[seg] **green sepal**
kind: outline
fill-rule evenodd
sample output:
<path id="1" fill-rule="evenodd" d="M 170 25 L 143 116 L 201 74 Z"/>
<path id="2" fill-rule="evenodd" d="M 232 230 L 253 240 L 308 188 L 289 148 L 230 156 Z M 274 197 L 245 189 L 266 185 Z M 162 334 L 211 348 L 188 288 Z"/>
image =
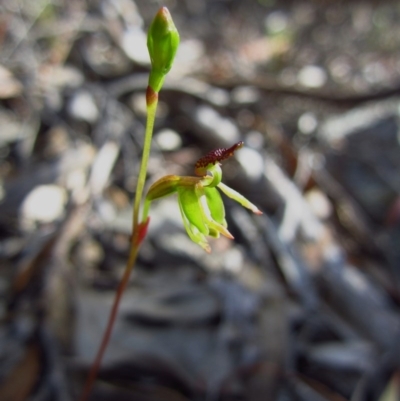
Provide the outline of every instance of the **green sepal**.
<path id="1" fill-rule="evenodd" d="M 152 184 L 147 193 L 146 198 L 147 200 L 152 201 L 172 194 L 177 191 L 177 188 L 182 178 L 180 176 L 172 175 L 167 175 L 158 180 Z"/>
<path id="2" fill-rule="evenodd" d="M 184 215 L 187 219 L 189 223 L 195 227 L 201 234 L 205 235 L 209 235 L 209 230 L 203 218 L 203 213 L 199 199 L 196 193 L 195 187 L 178 187 L 178 198 L 182 211 Z"/>
<path id="3" fill-rule="evenodd" d="M 147 44 L 152 66 L 149 79 L 149 84 L 153 90 L 157 93 L 160 91 L 165 77 L 171 68 L 179 45 L 180 38 L 171 16 L 167 8 L 165 7 L 161 7 L 154 19 L 149 29 L 147 39 Z"/>
<path id="4" fill-rule="evenodd" d="M 225 218 L 225 210 L 223 202 L 220 194 L 216 188 L 212 188 L 206 187 L 204 190 L 207 201 L 208 207 L 210 211 L 212 219 L 227 228 L 227 224 Z"/>
<path id="5" fill-rule="evenodd" d="M 214 220 L 212 216 L 205 192 L 206 188 L 197 184 L 195 188 L 197 198 L 200 206 L 200 211 L 202 215 L 202 219 L 207 226 L 209 231 L 213 230 L 220 233 L 228 238 L 233 239 L 232 234 L 227 230 L 226 226 Z M 215 210 L 217 214 L 221 212 L 216 210 Z"/>
<path id="6" fill-rule="evenodd" d="M 181 203 L 178 197 L 178 202 L 180 209 L 183 222 L 184 226 L 189 237 L 192 241 L 202 247 L 206 252 L 210 253 L 211 249 L 206 239 L 205 235 L 204 235 L 198 231 L 196 227 L 190 224 L 190 223 L 186 217 Z"/>
<path id="7" fill-rule="evenodd" d="M 218 188 L 226 195 L 232 199 L 236 201 L 244 207 L 250 209 L 253 213 L 261 215 L 262 213 L 256 206 L 249 201 L 242 195 L 236 191 L 221 182 L 222 183 L 218 184 Z"/>

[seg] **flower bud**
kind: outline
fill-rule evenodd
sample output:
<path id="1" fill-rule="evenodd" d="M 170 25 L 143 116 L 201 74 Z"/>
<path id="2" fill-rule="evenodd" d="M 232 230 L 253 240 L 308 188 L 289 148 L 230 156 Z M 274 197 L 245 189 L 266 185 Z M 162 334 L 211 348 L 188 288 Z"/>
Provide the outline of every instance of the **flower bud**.
<path id="1" fill-rule="evenodd" d="M 149 79 L 149 85 L 157 94 L 162 86 L 165 77 L 172 65 L 179 43 L 179 34 L 173 22 L 171 15 L 166 7 L 162 7 L 156 15 L 149 29 L 147 39 L 147 44 L 150 56 L 152 66 Z"/>

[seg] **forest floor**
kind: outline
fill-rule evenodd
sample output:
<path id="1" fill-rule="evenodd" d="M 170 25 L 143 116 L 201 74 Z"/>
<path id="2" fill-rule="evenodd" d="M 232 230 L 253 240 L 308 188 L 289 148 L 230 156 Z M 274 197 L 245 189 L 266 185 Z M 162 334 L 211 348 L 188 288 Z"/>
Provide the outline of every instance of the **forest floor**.
<path id="1" fill-rule="evenodd" d="M 0 8 L 0 401 L 76 401 L 100 341 L 127 257 L 131 226 L 131 210 L 144 135 L 146 90 L 149 67 L 145 32 L 161 4 L 169 8 L 182 39 L 176 60 L 161 92 L 147 182 L 151 183 L 166 174 L 193 175 L 195 161 L 208 152 L 244 140 L 245 146 L 223 164 L 224 182 L 240 192 L 263 211 L 262 217 L 253 215 L 226 198 L 227 223 L 235 239 L 211 239 L 212 254 L 207 254 L 186 236 L 175 197 L 163 199 L 152 205 L 149 231 L 122 302 L 116 325 L 91 400 L 104 401 L 248 400 L 253 401 L 394 401 L 400 399 L 400 26 L 400 2 L 383 1 L 165 0 L 165 4 L 147 0 L 2 0 Z"/>

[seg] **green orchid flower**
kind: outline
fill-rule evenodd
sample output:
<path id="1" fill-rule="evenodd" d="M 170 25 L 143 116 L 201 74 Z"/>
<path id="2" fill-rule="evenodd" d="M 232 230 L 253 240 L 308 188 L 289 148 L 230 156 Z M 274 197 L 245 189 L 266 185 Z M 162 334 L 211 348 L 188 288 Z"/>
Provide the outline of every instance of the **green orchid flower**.
<path id="1" fill-rule="evenodd" d="M 199 245 L 207 252 L 212 251 L 206 237 L 218 238 L 221 234 L 228 238 L 233 239 L 232 234 L 228 231 L 225 216 L 225 208 L 219 190 L 256 214 L 263 214 L 258 208 L 239 193 L 221 182 L 222 172 L 219 162 L 233 155 L 234 151 L 244 145 L 240 142 L 227 149 L 218 149 L 209 153 L 197 162 L 195 170 L 197 177 L 170 175 L 161 178 L 150 187 L 145 200 L 142 221 L 148 223 L 148 215 L 151 202 L 160 198 L 171 195 L 176 193 L 185 229 L 192 241 Z"/>

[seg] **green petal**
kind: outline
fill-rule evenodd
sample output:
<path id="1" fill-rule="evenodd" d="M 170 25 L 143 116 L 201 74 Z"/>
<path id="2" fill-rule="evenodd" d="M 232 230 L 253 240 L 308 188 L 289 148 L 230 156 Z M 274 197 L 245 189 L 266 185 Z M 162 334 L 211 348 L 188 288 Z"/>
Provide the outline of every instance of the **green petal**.
<path id="1" fill-rule="evenodd" d="M 219 185 L 218 183 L 218 188 L 227 195 L 227 196 L 236 201 L 244 207 L 249 209 L 256 214 L 262 214 L 262 213 L 256 206 L 246 199 L 246 198 L 236 191 L 222 183 L 220 183 Z"/>
<path id="2" fill-rule="evenodd" d="M 198 195 L 195 190 L 195 187 L 191 186 L 192 187 L 178 187 L 178 197 L 183 213 L 191 225 L 195 226 L 198 230 L 198 231 L 204 235 L 208 235 L 209 230 L 203 219 L 203 215 L 199 201 Z"/>
<path id="3" fill-rule="evenodd" d="M 191 240 L 202 247 L 206 252 L 210 253 L 211 249 L 206 239 L 205 235 L 204 235 L 194 226 L 189 222 L 185 214 L 183 206 L 180 198 L 178 196 L 178 202 L 180 209 L 184 226 L 188 235 Z"/>
<path id="4" fill-rule="evenodd" d="M 225 210 L 223 202 L 220 194 L 216 188 L 212 188 L 206 187 L 204 189 L 207 201 L 208 206 L 211 214 L 212 219 L 227 228 L 227 224 L 225 218 Z"/>
<path id="5" fill-rule="evenodd" d="M 211 212 L 208 204 L 206 195 L 204 187 L 196 185 L 195 189 L 197 198 L 200 205 L 200 211 L 202 215 L 202 219 L 207 226 L 209 230 L 214 230 L 213 233 L 216 231 L 220 233 L 228 238 L 232 239 L 234 238 L 224 225 L 216 221 L 212 217 Z"/>

